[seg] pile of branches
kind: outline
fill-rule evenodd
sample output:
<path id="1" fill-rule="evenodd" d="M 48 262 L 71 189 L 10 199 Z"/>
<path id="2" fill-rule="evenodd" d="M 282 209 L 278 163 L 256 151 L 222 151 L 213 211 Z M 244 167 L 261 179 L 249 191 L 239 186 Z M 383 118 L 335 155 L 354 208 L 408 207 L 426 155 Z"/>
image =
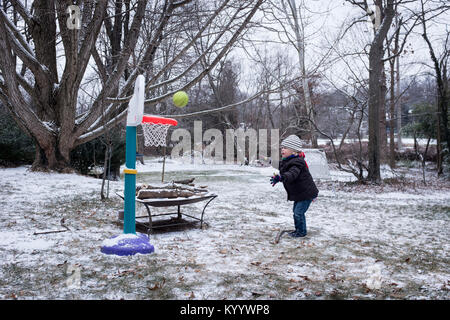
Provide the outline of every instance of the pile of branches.
<path id="1" fill-rule="evenodd" d="M 193 182 L 195 178 L 185 180 L 173 181 L 169 183 L 161 185 L 155 185 L 141 184 L 136 187 L 136 197 L 139 199 L 168 198 L 176 198 L 181 197 L 188 198 L 194 196 L 208 193 L 207 186 L 200 186 L 197 188 Z"/>

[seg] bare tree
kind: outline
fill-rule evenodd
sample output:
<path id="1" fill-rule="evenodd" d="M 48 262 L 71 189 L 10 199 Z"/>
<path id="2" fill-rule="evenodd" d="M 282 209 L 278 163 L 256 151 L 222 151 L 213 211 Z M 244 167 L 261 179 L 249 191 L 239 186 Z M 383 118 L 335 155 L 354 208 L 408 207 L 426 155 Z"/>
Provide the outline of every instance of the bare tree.
<path id="1" fill-rule="evenodd" d="M 0 11 L 0 98 L 7 107 L 20 127 L 35 141 L 36 155 L 33 167 L 63 170 L 70 166 L 70 150 L 99 136 L 125 119 L 127 106 L 137 74 L 146 75 L 147 107 L 152 107 L 168 98 L 177 90 L 191 88 L 216 66 L 239 38 L 264 0 L 243 1 L 229 0 L 210 2 L 201 0 L 113 1 L 78 1 L 80 24 L 72 29 L 69 6 L 74 3 L 70 0 L 34 0 L 29 7 L 19 0 L 10 0 Z M 214 40 L 191 64 L 180 69 L 180 61 L 191 53 L 194 42 L 205 36 L 205 32 L 210 26 L 214 26 Z M 162 41 L 169 37 L 176 38 L 178 42 L 165 65 L 158 64 L 159 51 Z M 200 10 L 203 14 L 203 19 L 193 38 L 186 38 L 186 31 L 191 13 Z M 215 54 L 209 65 L 202 67 L 197 73 L 193 74 L 202 58 L 207 53 Z M 85 82 L 94 68 L 102 78 L 89 84 Z M 91 95 L 91 102 L 88 106 L 79 104 L 84 93 Z M 167 80 L 160 80 L 170 70 L 176 70 L 176 75 Z M 155 90 L 167 85 L 168 91 L 155 96 Z M 20 17 L 20 22 L 14 19 L 16 11 Z"/>
<path id="2" fill-rule="evenodd" d="M 368 180 L 378 183 L 381 183 L 380 166 L 380 148 L 381 144 L 380 135 L 380 115 L 381 103 L 385 102 L 382 98 L 382 78 L 384 66 L 383 60 L 384 52 L 384 40 L 387 35 L 395 14 L 394 5 L 395 0 L 387 0 L 385 3 L 381 0 L 375 0 L 374 2 L 379 11 L 379 24 L 373 19 L 374 35 L 370 47 L 368 56 L 369 64 L 369 95 L 368 99 L 369 113 L 369 156 L 369 163 Z M 360 1 L 346 0 L 350 3 L 361 8 L 366 12 L 370 13 L 367 0 Z"/>
<path id="3" fill-rule="evenodd" d="M 295 0 L 288 0 L 289 10 L 293 18 L 288 20 L 295 34 L 296 44 L 296 49 L 298 53 L 299 59 L 300 68 L 302 79 L 302 85 L 307 113 L 311 120 L 310 125 L 310 130 L 311 142 L 313 147 L 317 148 L 317 135 L 311 123 L 315 121 L 314 118 L 314 112 L 310 94 L 310 89 L 308 81 L 308 75 L 306 74 L 305 53 L 305 35 L 301 7 L 297 5 Z M 286 17 L 289 18 L 288 9 L 287 9 L 285 1 L 282 1 L 283 8 L 286 14 Z"/>
<path id="4" fill-rule="evenodd" d="M 390 77 L 389 82 L 390 83 L 389 90 L 390 94 L 389 99 L 389 122 L 390 132 L 389 142 L 389 164 L 391 168 L 395 168 L 395 152 L 394 129 L 396 125 L 395 121 L 397 117 L 397 130 L 398 148 L 401 149 L 401 106 L 399 101 L 402 94 L 400 91 L 400 56 L 403 51 L 409 35 L 417 25 L 419 20 L 415 14 L 405 18 L 400 11 L 397 4 L 395 8 L 396 13 L 395 17 L 394 28 L 392 35 L 386 37 L 386 46 L 387 56 L 383 61 L 389 61 L 389 73 Z M 402 33 L 402 29 L 406 30 Z"/>
<path id="5" fill-rule="evenodd" d="M 284 0 L 280 1 L 271 1 L 273 10 L 272 14 L 273 18 L 277 21 L 281 27 L 281 32 L 276 30 L 281 40 L 290 44 L 296 50 L 298 62 L 298 68 L 301 78 L 301 85 L 306 112 L 310 119 L 308 123 L 308 130 L 312 146 L 317 148 L 317 134 L 312 123 L 315 122 L 315 114 L 310 91 L 310 79 L 312 75 L 310 70 L 307 69 L 306 54 L 307 37 L 305 29 L 308 27 L 308 20 L 306 16 L 309 10 L 306 6 L 304 1 L 290 0 Z M 324 14 L 324 12 L 320 13 L 315 12 L 314 18 Z M 286 37 L 287 41 L 283 39 L 281 39 Z"/>

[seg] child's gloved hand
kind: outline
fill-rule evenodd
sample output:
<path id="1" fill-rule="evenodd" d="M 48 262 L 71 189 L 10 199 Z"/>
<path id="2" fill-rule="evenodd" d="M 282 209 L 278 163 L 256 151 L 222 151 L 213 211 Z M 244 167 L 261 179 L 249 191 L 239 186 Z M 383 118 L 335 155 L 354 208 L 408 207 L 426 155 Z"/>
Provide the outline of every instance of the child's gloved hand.
<path id="1" fill-rule="evenodd" d="M 272 185 L 273 186 L 277 183 L 281 181 L 282 181 L 282 177 L 278 174 L 275 175 L 270 178 L 270 182 Z"/>

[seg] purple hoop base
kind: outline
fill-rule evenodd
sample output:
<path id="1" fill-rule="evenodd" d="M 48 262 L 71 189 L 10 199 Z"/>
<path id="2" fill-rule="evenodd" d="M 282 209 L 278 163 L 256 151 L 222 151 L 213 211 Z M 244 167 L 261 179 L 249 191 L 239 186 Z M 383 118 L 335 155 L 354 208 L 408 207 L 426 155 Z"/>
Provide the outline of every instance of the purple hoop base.
<path id="1" fill-rule="evenodd" d="M 115 236 L 108 240 L 104 241 L 101 250 L 102 253 L 107 254 L 112 254 L 122 256 L 127 256 L 137 254 L 148 254 L 154 252 L 154 246 L 149 243 L 149 239 L 146 235 L 142 234 L 136 235 L 130 234 Z"/>

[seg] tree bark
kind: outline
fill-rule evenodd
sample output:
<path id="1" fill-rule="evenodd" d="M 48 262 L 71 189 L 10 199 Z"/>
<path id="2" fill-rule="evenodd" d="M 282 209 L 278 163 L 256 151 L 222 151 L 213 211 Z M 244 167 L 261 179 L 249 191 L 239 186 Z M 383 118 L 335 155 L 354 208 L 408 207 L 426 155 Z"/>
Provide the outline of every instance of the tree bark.
<path id="1" fill-rule="evenodd" d="M 62 172 L 71 172 L 70 163 L 70 152 L 68 147 L 61 148 L 57 141 L 44 144 L 39 143 L 35 143 L 36 153 L 36 157 L 32 165 L 32 170 L 37 171 L 41 171 L 54 170 Z M 66 150 L 62 153 L 61 149 Z"/>
<path id="2" fill-rule="evenodd" d="M 380 157 L 380 162 L 384 164 L 387 163 L 388 156 L 387 141 L 387 130 L 386 107 L 387 84 L 386 73 L 384 66 L 384 62 L 383 61 L 382 71 L 382 75 L 380 95 L 380 113 L 379 111 L 380 117 L 380 150 L 381 148 Z"/>
<path id="3" fill-rule="evenodd" d="M 372 182 L 381 183 L 380 162 L 380 150 L 381 146 L 380 127 L 380 112 L 382 85 L 383 59 L 384 51 L 384 47 L 383 43 L 392 22 L 394 14 L 394 0 L 388 0 L 385 8 L 383 11 L 383 17 L 381 25 L 378 30 L 376 30 L 375 35 L 370 47 L 369 56 L 369 95 L 368 99 L 369 115 L 369 137 L 368 150 L 369 162 L 368 175 L 367 179 Z M 382 5 L 381 1 L 377 1 L 377 4 L 381 9 Z"/>
<path id="4" fill-rule="evenodd" d="M 368 121 L 369 137 L 368 149 L 369 163 L 368 180 L 375 182 L 381 182 L 380 169 L 380 131 L 379 120 L 380 118 L 379 111 L 381 91 L 381 72 L 380 63 L 383 51 L 381 45 L 373 44 L 372 45 L 369 56 L 369 97 L 368 101 L 369 109 L 369 117 Z"/>

